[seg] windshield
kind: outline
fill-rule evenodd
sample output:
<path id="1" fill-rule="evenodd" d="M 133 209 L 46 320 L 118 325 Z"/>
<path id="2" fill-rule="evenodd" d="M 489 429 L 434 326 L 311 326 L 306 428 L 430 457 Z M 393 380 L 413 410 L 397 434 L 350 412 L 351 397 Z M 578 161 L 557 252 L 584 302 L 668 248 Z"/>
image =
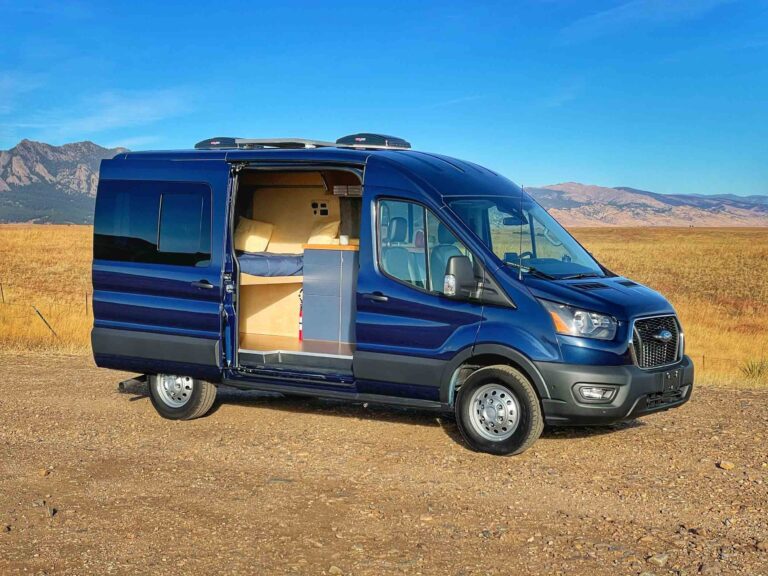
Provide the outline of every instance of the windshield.
<path id="1" fill-rule="evenodd" d="M 483 196 L 446 198 L 448 205 L 479 238 L 505 263 L 522 269 L 523 273 L 535 273 L 559 279 L 571 277 L 601 277 L 606 275 L 598 264 L 576 241 L 564 228 L 537 203 L 524 193 L 523 198 L 512 196 Z"/>

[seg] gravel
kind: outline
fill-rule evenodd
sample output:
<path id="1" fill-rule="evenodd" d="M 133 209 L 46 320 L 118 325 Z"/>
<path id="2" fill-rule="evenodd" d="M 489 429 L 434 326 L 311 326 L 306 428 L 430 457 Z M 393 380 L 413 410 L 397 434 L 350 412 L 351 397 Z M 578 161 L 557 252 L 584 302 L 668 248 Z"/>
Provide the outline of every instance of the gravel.
<path id="1" fill-rule="evenodd" d="M 546 575 L 733 574 L 768 576 L 768 456 L 768 390 L 699 388 L 686 407 L 612 427 L 547 430 L 531 450 L 513 459 L 473 453 L 464 446 L 453 421 L 423 412 L 260 395 L 223 389 L 211 415 L 195 421 L 175 422 L 159 418 L 139 386 L 119 394 L 116 384 L 131 375 L 96 369 L 88 357 L 0 354 L 0 574 L 183 574 L 222 573 L 383 575 L 387 574 Z M 726 472 L 716 466 L 725 461 L 739 464 Z"/>

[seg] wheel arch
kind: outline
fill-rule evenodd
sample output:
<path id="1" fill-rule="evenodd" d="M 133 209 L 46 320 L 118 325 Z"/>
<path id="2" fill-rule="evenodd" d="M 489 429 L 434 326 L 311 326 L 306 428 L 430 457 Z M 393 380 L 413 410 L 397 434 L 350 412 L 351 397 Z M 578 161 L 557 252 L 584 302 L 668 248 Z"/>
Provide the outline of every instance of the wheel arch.
<path id="1" fill-rule="evenodd" d="M 455 401 L 456 391 L 471 373 L 482 367 L 500 364 L 512 366 L 525 375 L 532 383 L 540 400 L 551 398 L 546 382 L 533 362 L 521 352 L 505 345 L 491 343 L 487 344 L 480 344 L 466 348 L 455 355 L 444 371 L 441 384 L 440 397 L 442 404 L 452 407 Z"/>

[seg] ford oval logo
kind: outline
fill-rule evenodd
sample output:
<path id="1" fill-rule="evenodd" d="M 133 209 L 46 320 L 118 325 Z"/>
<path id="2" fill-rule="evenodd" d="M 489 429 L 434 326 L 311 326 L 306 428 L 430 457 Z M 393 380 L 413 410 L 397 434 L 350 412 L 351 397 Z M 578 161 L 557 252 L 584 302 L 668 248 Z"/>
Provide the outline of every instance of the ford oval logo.
<path id="1" fill-rule="evenodd" d="M 670 342 L 673 338 L 673 334 L 669 330 L 663 329 L 653 336 L 655 339 L 661 342 L 666 343 Z"/>

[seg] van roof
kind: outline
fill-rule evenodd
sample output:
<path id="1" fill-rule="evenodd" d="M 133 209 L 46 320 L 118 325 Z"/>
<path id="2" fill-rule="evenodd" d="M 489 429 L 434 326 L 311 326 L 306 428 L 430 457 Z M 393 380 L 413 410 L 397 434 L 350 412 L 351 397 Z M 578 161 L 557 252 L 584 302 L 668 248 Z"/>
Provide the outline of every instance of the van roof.
<path id="1" fill-rule="evenodd" d="M 327 146 L 315 148 L 210 149 L 126 152 L 115 155 L 115 160 L 219 160 L 227 162 L 314 162 L 326 164 L 354 164 L 364 167 L 372 157 L 385 159 L 400 168 L 405 174 L 430 183 L 443 195 L 519 194 L 519 187 L 506 178 L 491 170 L 471 162 L 443 155 L 412 150 L 374 149 Z"/>
<path id="2" fill-rule="evenodd" d="M 498 175 L 493 171 L 471 162 L 443 155 L 412 150 L 363 149 L 343 147 L 324 147 L 320 148 L 286 149 L 269 148 L 261 149 L 194 149 L 122 152 L 113 159 L 172 160 L 222 160 L 230 162 L 263 161 L 289 161 L 294 160 L 328 162 L 346 162 L 364 165 L 371 156 L 383 156 L 397 164 L 413 165 L 415 161 L 439 170 L 452 169 L 459 172 L 477 172 Z"/>

